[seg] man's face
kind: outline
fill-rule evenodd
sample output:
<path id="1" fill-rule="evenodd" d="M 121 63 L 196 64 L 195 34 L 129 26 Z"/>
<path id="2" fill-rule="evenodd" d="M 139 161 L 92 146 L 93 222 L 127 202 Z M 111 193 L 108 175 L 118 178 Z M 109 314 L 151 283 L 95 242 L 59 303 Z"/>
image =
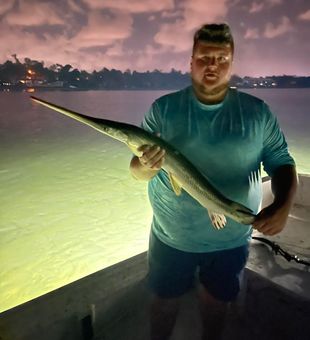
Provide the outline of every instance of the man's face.
<path id="1" fill-rule="evenodd" d="M 200 91 L 204 92 L 215 91 L 224 87 L 227 86 L 231 76 L 232 62 L 232 50 L 230 44 L 221 44 L 205 42 L 198 42 L 193 53 L 191 61 L 191 75 L 194 86 Z"/>

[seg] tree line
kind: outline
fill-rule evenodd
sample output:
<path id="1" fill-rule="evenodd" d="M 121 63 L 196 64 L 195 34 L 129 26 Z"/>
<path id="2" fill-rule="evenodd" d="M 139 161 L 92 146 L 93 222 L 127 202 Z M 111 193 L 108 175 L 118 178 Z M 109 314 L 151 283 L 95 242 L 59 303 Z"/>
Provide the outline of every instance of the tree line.
<path id="1" fill-rule="evenodd" d="M 13 55 L 14 61 L 8 60 L 0 65 L 0 86 L 9 86 L 15 88 L 23 88 L 27 86 L 46 86 L 58 83 L 59 87 L 70 89 L 86 89 L 119 90 L 125 89 L 132 90 L 138 90 L 177 89 L 182 88 L 190 84 L 190 74 L 173 69 L 169 72 L 164 72 L 157 70 L 142 72 L 127 70 L 123 72 L 119 70 L 103 68 L 98 71 L 88 72 L 84 70 L 81 71 L 69 64 L 63 65 L 56 63 L 46 68 L 43 61 L 32 60 L 26 57 L 22 63 L 15 54 Z M 231 79 L 231 86 L 244 87 L 310 87 L 310 77 L 299 77 L 287 75 L 254 78 L 252 77 L 240 77 L 234 74 Z"/>

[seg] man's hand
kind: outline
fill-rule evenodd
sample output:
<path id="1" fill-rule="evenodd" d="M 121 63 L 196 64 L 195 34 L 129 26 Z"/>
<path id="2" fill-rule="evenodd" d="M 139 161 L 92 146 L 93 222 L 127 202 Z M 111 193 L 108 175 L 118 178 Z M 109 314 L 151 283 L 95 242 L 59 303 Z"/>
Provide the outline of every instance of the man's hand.
<path id="1" fill-rule="evenodd" d="M 271 185 L 274 196 L 274 202 L 270 205 L 262 210 L 257 216 L 253 224 L 253 228 L 266 235 L 274 235 L 280 233 L 285 227 L 296 190 L 298 181 L 295 166 L 291 165 L 283 165 L 276 169 L 271 179 Z"/>
<path id="2" fill-rule="evenodd" d="M 278 206 L 274 203 L 273 203 L 260 211 L 255 220 L 252 227 L 265 235 L 269 235 L 272 236 L 281 232 L 284 228 L 286 224 L 289 214 L 290 206 Z"/>
<path id="3" fill-rule="evenodd" d="M 142 166 L 146 167 L 152 170 L 160 170 L 165 160 L 164 155 L 165 157 L 165 150 L 160 148 L 159 146 L 153 145 L 155 146 L 143 145 L 138 150 L 143 152 L 142 156 L 139 159 L 140 162 Z"/>
<path id="4" fill-rule="evenodd" d="M 133 177 L 138 180 L 149 180 L 155 176 L 160 170 L 164 163 L 165 159 L 165 150 L 160 148 L 156 145 L 151 146 L 149 145 L 142 145 L 139 149 L 142 153 L 141 157 L 134 156 L 131 161 L 130 166 L 130 170 Z"/>

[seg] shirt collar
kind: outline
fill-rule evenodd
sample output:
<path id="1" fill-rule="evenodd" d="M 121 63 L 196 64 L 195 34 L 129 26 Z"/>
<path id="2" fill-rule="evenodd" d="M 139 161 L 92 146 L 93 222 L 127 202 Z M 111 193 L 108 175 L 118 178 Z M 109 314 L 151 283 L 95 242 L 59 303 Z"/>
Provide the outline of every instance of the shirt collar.
<path id="1" fill-rule="evenodd" d="M 229 92 L 229 88 L 228 90 L 223 101 L 217 104 L 210 104 L 212 105 L 201 103 L 203 102 L 199 101 L 195 94 L 192 85 L 191 87 L 191 96 L 194 102 L 197 106 L 203 110 L 208 111 L 212 111 L 220 109 L 223 106 L 227 99 Z"/>

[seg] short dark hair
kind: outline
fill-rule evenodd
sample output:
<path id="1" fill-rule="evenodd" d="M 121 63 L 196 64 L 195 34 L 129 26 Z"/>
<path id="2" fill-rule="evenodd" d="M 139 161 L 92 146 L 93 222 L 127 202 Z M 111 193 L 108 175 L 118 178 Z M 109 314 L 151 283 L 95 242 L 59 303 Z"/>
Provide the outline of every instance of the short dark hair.
<path id="1" fill-rule="evenodd" d="M 234 50 L 234 42 L 232 34 L 229 26 L 225 23 L 220 23 L 222 24 L 205 24 L 198 29 L 194 34 L 193 51 L 194 52 L 196 46 L 199 41 L 208 42 L 210 42 L 222 44 L 228 44 L 231 46 L 232 52 L 233 54 Z"/>

